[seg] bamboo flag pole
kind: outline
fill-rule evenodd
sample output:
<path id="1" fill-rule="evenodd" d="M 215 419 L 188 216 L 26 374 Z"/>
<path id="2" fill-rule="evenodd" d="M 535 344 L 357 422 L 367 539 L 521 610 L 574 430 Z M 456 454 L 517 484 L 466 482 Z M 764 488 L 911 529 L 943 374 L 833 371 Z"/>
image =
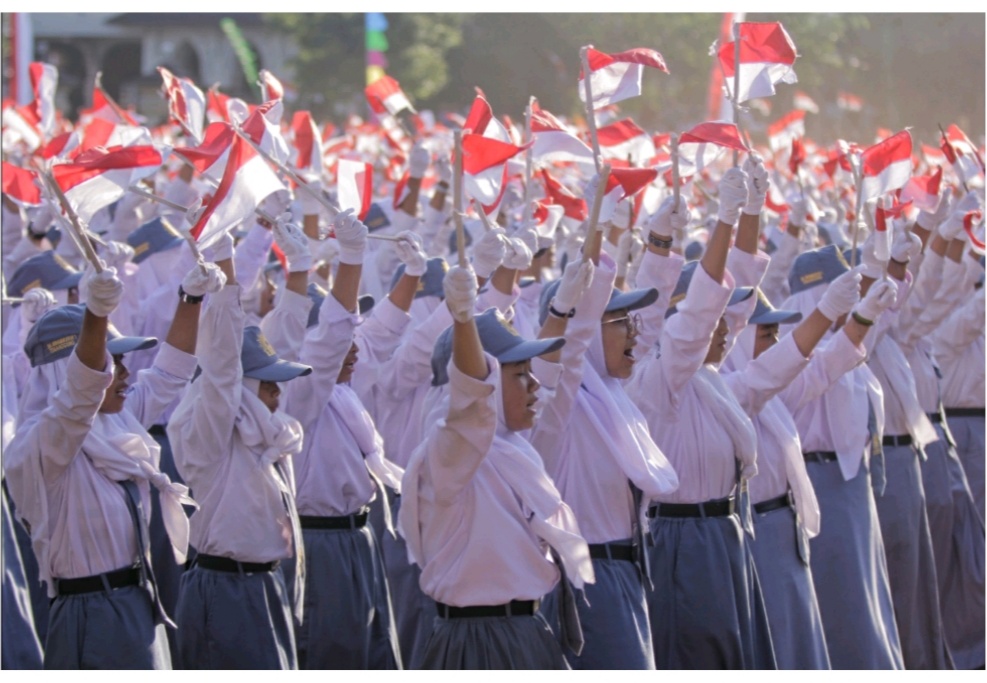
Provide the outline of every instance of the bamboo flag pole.
<path id="1" fill-rule="evenodd" d="M 85 232 L 82 228 L 77 215 L 59 186 L 50 173 L 38 174 L 44 178 L 50 189 L 57 198 L 68 216 L 71 229 L 67 232 L 75 242 L 80 251 L 93 266 L 97 274 L 103 272 L 103 266 Z"/>
<path id="2" fill-rule="evenodd" d="M 532 193 L 531 189 L 532 167 L 533 162 L 532 155 L 532 149 L 530 146 L 525 153 L 525 173 L 524 196 L 524 203 L 522 215 L 522 226 L 527 225 L 532 215 Z M 537 100 L 534 96 L 531 96 L 526 111 L 526 121 L 525 142 L 530 143 L 532 139 L 532 110 Z"/>
<path id="3" fill-rule="evenodd" d="M 677 133 L 672 135 L 671 140 L 672 173 L 673 181 L 674 212 L 678 213 L 678 205 L 680 198 L 680 183 L 679 160 L 678 152 L 679 136 Z"/>
<path id="4" fill-rule="evenodd" d="M 454 135 L 454 149 L 455 159 L 453 177 L 453 206 L 459 266 L 465 268 L 467 264 L 465 249 L 465 237 L 462 212 L 463 187 L 462 130 L 455 130 Z"/>
<path id="5" fill-rule="evenodd" d="M 741 50 L 739 26 L 739 22 L 734 22 L 732 26 L 732 32 L 734 40 L 734 67 L 733 104 L 735 123 L 739 131 L 741 129 L 740 122 L 739 90 L 740 82 L 740 54 Z M 733 167 L 738 166 L 739 150 L 734 149 L 733 154 Z"/>
<path id="6" fill-rule="evenodd" d="M 486 231 L 494 230 L 496 226 L 495 226 L 485 212 L 480 201 L 473 199 L 472 202 L 479 215 Z"/>
<path id="7" fill-rule="evenodd" d="M 856 188 L 856 203 L 854 215 L 854 222 L 852 238 L 850 266 L 852 269 L 856 266 L 858 237 L 859 232 L 858 227 L 862 217 L 863 204 L 862 187 L 863 176 L 861 166 L 861 160 L 859 156 L 855 156 L 853 164 Z"/>
<path id="8" fill-rule="evenodd" d="M 587 122 L 590 134 L 593 149 L 595 166 L 598 174 L 602 171 L 600 146 L 598 141 L 595 117 L 595 111 L 593 105 L 591 82 L 591 73 L 589 65 L 588 50 L 592 45 L 582 47 L 580 52 L 584 77 L 584 85 Z"/>

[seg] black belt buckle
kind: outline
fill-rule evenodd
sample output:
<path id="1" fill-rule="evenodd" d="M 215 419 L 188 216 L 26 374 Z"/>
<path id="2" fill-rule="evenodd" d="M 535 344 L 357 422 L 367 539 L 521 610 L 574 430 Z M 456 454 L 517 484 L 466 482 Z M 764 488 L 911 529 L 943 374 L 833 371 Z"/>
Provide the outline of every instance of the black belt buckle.
<path id="1" fill-rule="evenodd" d="M 209 555 L 200 553 L 196 557 L 195 561 L 196 565 L 206 569 L 231 573 L 242 573 L 246 574 L 261 573 L 268 573 L 274 571 L 279 566 L 280 561 L 276 560 L 271 562 L 261 563 L 243 562 L 227 557 Z"/>
<path id="2" fill-rule="evenodd" d="M 791 492 L 789 491 L 780 496 L 757 503 L 753 505 L 754 511 L 759 514 L 762 514 L 786 507 L 792 506 Z"/>
<path id="3" fill-rule="evenodd" d="M 636 545 L 609 543 L 601 544 L 589 544 L 590 555 L 592 559 L 601 559 L 620 560 L 632 562 L 636 561 Z"/>
<path id="4" fill-rule="evenodd" d="M 436 606 L 439 616 L 446 619 L 474 618 L 523 616 L 533 616 L 537 611 L 540 602 L 536 600 L 519 601 L 513 599 L 510 603 L 498 605 L 485 605 L 458 607 L 436 602 Z"/>
<path id="5" fill-rule="evenodd" d="M 911 446 L 913 442 L 910 434 L 905 434 L 901 435 L 885 435 L 882 440 L 882 445 L 885 446 L 895 447 L 902 446 Z"/>
<path id="6" fill-rule="evenodd" d="M 128 586 L 140 585 L 142 578 L 139 564 L 132 566 L 100 574 L 77 578 L 63 579 L 55 579 L 55 587 L 58 595 L 73 595 L 96 592 L 106 589 L 113 590 Z"/>
<path id="7" fill-rule="evenodd" d="M 808 462 L 813 462 L 821 464 L 835 461 L 839 458 L 836 453 L 832 451 L 813 451 L 809 452 L 803 452 L 803 459 Z"/>

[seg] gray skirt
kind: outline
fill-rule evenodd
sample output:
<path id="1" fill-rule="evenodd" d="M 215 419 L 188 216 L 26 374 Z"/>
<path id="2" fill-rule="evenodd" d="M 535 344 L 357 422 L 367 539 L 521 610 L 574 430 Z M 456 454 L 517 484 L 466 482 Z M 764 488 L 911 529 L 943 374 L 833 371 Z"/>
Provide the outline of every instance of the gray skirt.
<path id="1" fill-rule="evenodd" d="M 954 416 L 948 418 L 948 423 L 957 444 L 957 453 L 962 464 L 981 519 L 985 520 L 985 416 L 968 416 L 960 417 Z"/>
<path id="2" fill-rule="evenodd" d="M 818 500 L 821 514 L 821 531 L 811 542 L 811 567 L 831 664 L 834 669 L 904 669 L 898 630 L 895 621 L 883 542 L 869 473 L 863 461 L 856 476 L 848 482 L 844 480 L 838 460 L 821 463 L 809 461 L 806 466 Z"/>
<path id="3" fill-rule="evenodd" d="M 295 629 L 299 665 L 300 669 L 401 669 L 401 660 L 386 577 L 375 534 L 370 525 L 359 529 L 303 529 L 306 563 L 304 622 Z M 287 578 L 288 595 L 293 595 L 294 559 L 285 562 L 284 571 Z"/>
<path id="4" fill-rule="evenodd" d="M 750 544 L 762 589 L 778 669 L 830 669 L 830 662 L 811 570 L 801 559 L 798 552 L 796 518 L 792 508 L 787 506 L 761 514 L 754 513 L 755 537 Z"/>
<path id="5" fill-rule="evenodd" d="M 175 618 L 178 630 L 179 669 L 298 669 L 290 603 L 280 566 L 273 571 L 244 574 L 206 569 L 196 566 L 183 574 Z"/>
<path id="6" fill-rule="evenodd" d="M 947 650 L 940 611 L 938 582 L 926 509 L 919 454 L 910 446 L 885 446 L 884 451 L 886 486 L 884 494 L 876 499 L 876 503 L 886 557 L 893 604 L 906 669 L 952 669 L 953 665 Z"/>
<path id="7" fill-rule="evenodd" d="M 6 490 L 2 496 L 3 573 L 2 586 L 2 654 L 0 665 L 3 669 L 26 670 L 42 669 L 43 657 L 41 645 L 35 627 L 31 606 L 31 598 L 14 530 L 15 523 L 8 509 Z"/>
<path id="8" fill-rule="evenodd" d="M 649 550 L 651 576 L 654 589 L 648 596 L 648 607 L 657 669 L 776 669 L 768 622 L 756 570 L 737 515 L 719 517 L 652 518 L 650 528 L 653 545 Z"/>

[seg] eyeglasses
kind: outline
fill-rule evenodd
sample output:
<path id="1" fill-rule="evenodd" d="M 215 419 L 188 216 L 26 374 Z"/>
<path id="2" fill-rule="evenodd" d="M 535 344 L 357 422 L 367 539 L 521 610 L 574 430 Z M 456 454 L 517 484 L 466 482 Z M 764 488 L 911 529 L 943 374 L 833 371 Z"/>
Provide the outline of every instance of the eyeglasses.
<path id="1" fill-rule="evenodd" d="M 619 323 L 623 323 L 624 326 L 629 337 L 636 336 L 640 331 L 642 327 L 642 320 L 640 314 L 635 314 L 631 315 L 631 314 L 618 318 L 602 322 L 603 325 L 609 325 Z"/>

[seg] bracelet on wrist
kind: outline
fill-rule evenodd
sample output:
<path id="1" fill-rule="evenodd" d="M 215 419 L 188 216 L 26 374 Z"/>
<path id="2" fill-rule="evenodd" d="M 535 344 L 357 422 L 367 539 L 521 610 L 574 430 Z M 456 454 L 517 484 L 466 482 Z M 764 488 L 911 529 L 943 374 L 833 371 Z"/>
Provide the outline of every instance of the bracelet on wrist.
<path id="1" fill-rule="evenodd" d="M 179 287 L 178 294 L 180 301 L 185 303 L 198 305 L 204 300 L 205 295 L 195 296 L 189 294 L 185 292 L 181 284 Z"/>
<path id="2" fill-rule="evenodd" d="M 866 319 L 861 316 L 854 310 L 851 314 L 852 318 L 858 323 L 864 326 L 872 326 L 874 323 L 874 321 Z"/>
<path id="3" fill-rule="evenodd" d="M 449 189 L 449 183 L 445 181 L 440 181 L 436 183 L 436 187 L 441 190 L 446 191 Z"/>
<path id="4" fill-rule="evenodd" d="M 671 237 L 667 238 L 660 236 L 653 232 L 650 232 L 648 238 L 649 245 L 653 246 L 660 249 L 670 249 L 673 244 L 673 240 Z"/>
<path id="5" fill-rule="evenodd" d="M 567 312 L 561 312 L 554 308 L 554 299 L 549 305 L 548 311 L 550 315 L 556 318 L 564 319 L 568 319 L 573 317 L 577 311 L 574 307 Z"/>

